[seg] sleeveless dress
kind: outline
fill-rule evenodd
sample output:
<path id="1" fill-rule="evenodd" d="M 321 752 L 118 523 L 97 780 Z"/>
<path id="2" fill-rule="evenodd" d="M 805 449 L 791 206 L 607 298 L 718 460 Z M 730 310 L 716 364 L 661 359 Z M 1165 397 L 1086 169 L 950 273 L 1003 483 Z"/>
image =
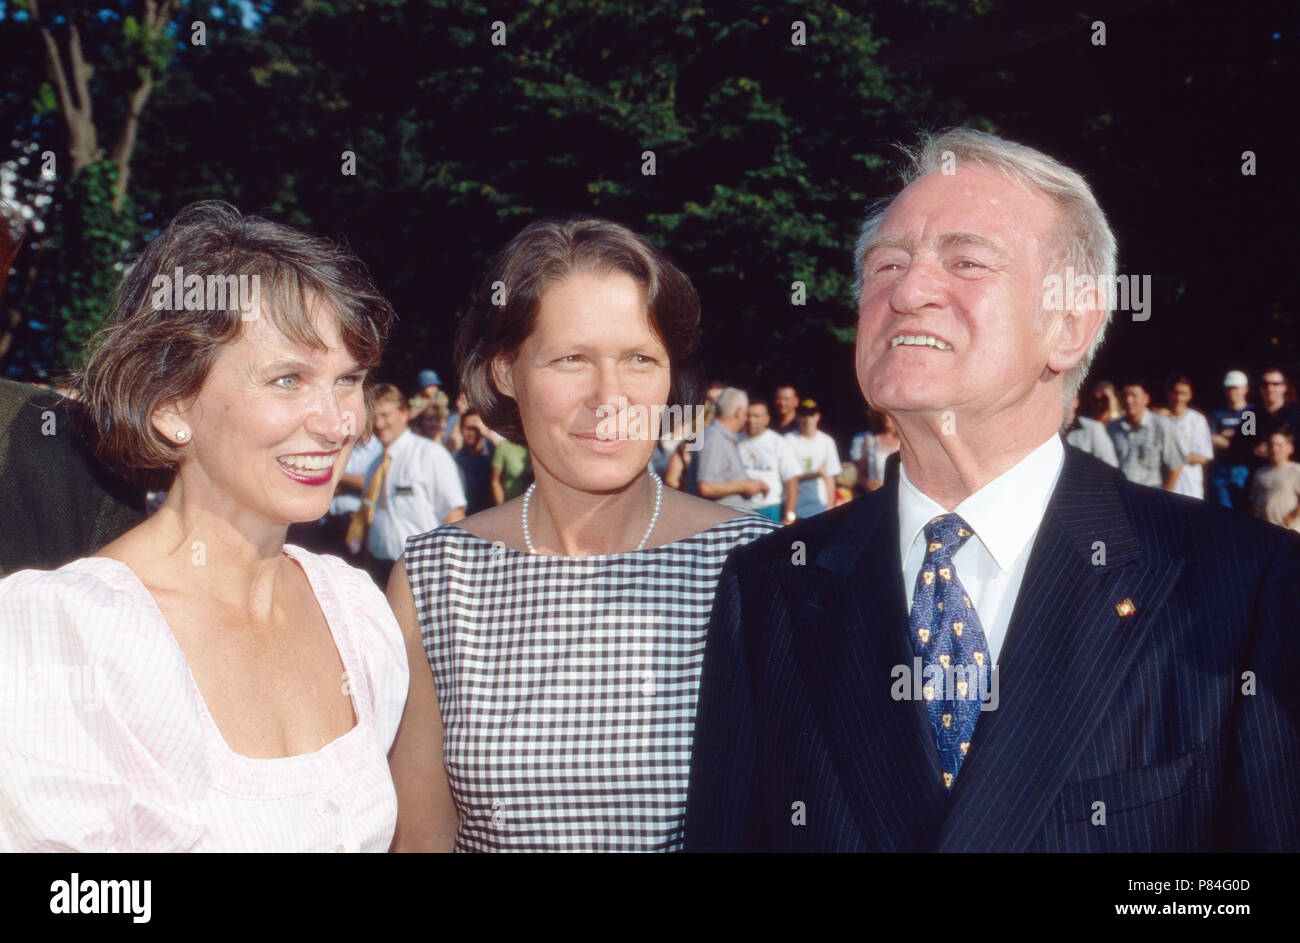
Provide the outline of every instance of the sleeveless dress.
<path id="1" fill-rule="evenodd" d="M 699 680 L 707 628 L 720 569 L 730 550 L 780 527 L 759 515 L 745 514 L 673 543 L 634 552 L 579 558 L 530 554 L 491 543 L 450 524 L 407 540 L 405 560 L 444 722 L 444 760 L 459 815 L 457 851 L 676 851 L 682 848 L 685 804 Z"/>

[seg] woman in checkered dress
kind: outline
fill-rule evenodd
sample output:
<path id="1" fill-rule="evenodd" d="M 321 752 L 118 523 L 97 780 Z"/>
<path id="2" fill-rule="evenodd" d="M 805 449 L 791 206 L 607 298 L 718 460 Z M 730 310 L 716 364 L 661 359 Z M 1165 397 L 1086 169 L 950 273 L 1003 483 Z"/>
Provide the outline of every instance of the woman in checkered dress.
<path id="1" fill-rule="evenodd" d="M 664 404 L 693 406 L 699 386 L 691 365 L 698 334 L 699 303 L 689 282 L 662 254 L 621 226 L 599 219 L 536 222 L 519 234 L 494 261 L 457 336 L 456 357 L 463 387 L 489 426 L 531 449 L 536 487 L 520 498 L 408 540 L 404 560 L 389 583 L 389 599 L 406 634 L 409 659 L 427 659 L 431 672 L 413 681 L 405 715 L 391 758 L 401 809 L 395 848 L 479 851 L 665 851 L 680 850 L 698 683 L 709 615 L 720 569 L 729 550 L 778 528 L 764 518 L 666 488 L 648 468 Z M 714 492 L 724 498 L 752 494 L 757 482 L 714 482 Z"/>

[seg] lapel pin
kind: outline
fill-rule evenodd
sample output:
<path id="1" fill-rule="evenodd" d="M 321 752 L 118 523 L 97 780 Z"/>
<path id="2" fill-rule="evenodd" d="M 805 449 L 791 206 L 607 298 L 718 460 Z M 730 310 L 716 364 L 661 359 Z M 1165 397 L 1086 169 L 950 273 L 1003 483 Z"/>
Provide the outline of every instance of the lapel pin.
<path id="1" fill-rule="evenodd" d="M 1127 617 L 1131 616 L 1136 612 L 1136 608 L 1131 599 L 1126 597 L 1121 601 L 1115 604 L 1115 611 L 1121 617 Z"/>

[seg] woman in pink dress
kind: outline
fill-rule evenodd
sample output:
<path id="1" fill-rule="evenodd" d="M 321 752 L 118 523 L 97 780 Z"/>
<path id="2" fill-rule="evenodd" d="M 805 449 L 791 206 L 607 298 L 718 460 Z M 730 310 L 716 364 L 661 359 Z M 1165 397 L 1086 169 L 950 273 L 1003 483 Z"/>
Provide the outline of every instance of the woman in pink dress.
<path id="1" fill-rule="evenodd" d="M 25 570 L 0 581 L 0 681 L 7 697 L 0 706 L 0 850 L 169 851 L 387 851 L 393 843 L 399 805 L 388 761 L 411 679 L 403 636 L 379 589 L 359 569 L 284 544 L 287 526 L 323 516 L 358 435 L 368 431 L 366 376 L 381 355 L 393 313 L 356 258 L 335 243 L 213 203 L 186 207 L 151 244 L 120 286 L 110 319 L 93 343 L 79 383 L 103 458 L 124 470 L 170 480 L 161 510 L 95 554 L 49 572 Z"/>

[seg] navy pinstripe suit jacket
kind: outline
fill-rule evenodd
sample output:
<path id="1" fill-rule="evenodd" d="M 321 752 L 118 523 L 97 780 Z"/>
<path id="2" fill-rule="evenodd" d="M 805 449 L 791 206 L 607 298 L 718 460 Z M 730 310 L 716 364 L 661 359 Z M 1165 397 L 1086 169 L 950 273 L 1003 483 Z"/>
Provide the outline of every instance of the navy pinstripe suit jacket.
<path id="1" fill-rule="evenodd" d="M 997 709 L 982 713 L 972 746 L 950 795 L 942 787 L 938 754 L 922 701 L 894 699 L 894 666 L 913 664 L 899 554 L 896 466 L 879 491 L 733 550 L 721 575 L 704 658 L 684 839 L 687 851 L 1073 851 L 1300 850 L 1300 537 L 1246 515 L 1130 483 L 1108 465 L 1067 446 L 1064 467 L 1038 531 L 1001 654 Z M 1127 598 L 1134 611 L 1122 616 L 1116 605 Z"/>

